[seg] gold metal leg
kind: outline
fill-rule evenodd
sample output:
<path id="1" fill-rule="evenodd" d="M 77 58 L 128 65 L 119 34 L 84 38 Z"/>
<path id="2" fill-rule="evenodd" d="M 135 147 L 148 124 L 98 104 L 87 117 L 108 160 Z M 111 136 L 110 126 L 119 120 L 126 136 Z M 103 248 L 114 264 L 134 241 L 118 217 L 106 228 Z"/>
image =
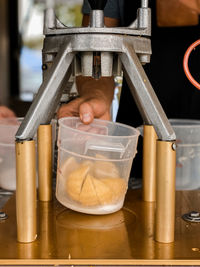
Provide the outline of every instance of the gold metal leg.
<path id="1" fill-rule="evenodd" d="M 17 239 L 19 242 L 23 242 L 27 243 L 35 240 L 37 236 L 37 232 L 36 209 L 36 172 L 35 141 L 25 141 L 23 142 L 16 142 L 16 179 L 17 177 L 16 184 L 16 206 L 17 228 Z"/>
<path id="2" fill-rule="evenodd" d="M 143 200 L 146 201 L 152 202 L 156 201 L 156 144 L 157 136 L 153 126 L 149 125 L 144 125 L 143 142 L 143 165 L 142 169 L 143 175 L 143 188 L 142 186 L 143 194 Z"/>
<path id="3" fill-rule="evenodd" d="M 52 126 L 50 125 L 40 125 L 38 129 L 38 135 L 37 133 L 38 139 L 38 168 L 39 188 L 39 200 L 42 201 L 51 201 L 52 199 Z"/>
<path id="4" fill-rule="evenodd" d="M 174 142 L 161 141 L 157 141 L 157 160 L 156 171 L 157 175 L 156 198 L 156 222 L 155 237 L 156 241 L 166 243 L 174 242 L 175 211 L 175 180 L 176 158 L 176 152 L 174 148 L 175 144 Z"/>

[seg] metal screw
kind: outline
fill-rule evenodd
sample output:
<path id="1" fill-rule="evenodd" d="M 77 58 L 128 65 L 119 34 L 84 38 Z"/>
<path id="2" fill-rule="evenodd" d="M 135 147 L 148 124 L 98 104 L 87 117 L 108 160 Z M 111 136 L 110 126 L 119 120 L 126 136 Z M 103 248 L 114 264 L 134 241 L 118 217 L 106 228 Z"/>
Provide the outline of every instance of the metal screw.
<path id="1" fill-rule="evenodd" d="M 8 218 L 7 214 L 4 212 L 0 212 L 0 220 L 4 220 Z"/>
<path id="2" fill-rule="evenodd" d="M 190 216 L 195 218 L 200 216 L 199 212 L 193 211 L 190 213 Z"/>
<path id="3" fill-rule="evenodd" d="M 183 215 L 182 217 L 185 221 L 194 222 L 200 222 L 200 213 L 196 211 L 190 211 L 192 212 Z"/>
<path id="4" fill-rule="evenodd" d="M 46 64 L 42 64 L 42 70 L 47 70 L 47 65 Z"/>
<path id="5" fill-rule="evenodd" d="M 172 146 L 172 148 L 175 152 L 176 150 L 176 143 L 173 143 Z"/>

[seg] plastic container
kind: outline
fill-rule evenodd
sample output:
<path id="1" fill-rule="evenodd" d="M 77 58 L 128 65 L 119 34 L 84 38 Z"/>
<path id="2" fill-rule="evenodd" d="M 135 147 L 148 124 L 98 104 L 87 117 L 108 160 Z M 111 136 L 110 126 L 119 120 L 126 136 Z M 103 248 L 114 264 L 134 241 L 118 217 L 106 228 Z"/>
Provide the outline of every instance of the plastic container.
<path id="1" fill-rule="evenodd" d="M 175 132 L 177 141 L 176 162 L 176 190 L 192 190 L 200 188 L 200 120 L 173 119 L 169 119 L 170 122 Z"/>
<path id="2" fill-rule="evenodd" d="M 15 135 L 22 120 L 22 118 L 6 118 L 4 119 L 0 119 L 0 187 L 7 190 L 15 190 L 16 188 L 16 175 L 15 144 Z"/>
<path id="3" fill-rule="evenodd" d="M 16 166 L 15 145 L 15 135 L 23 119 L 24 118 L 7 118 L 3 119 L 0 119 L 0 187 L 7 190 L 12 190 L 10 191 L 16 190 Z M 57 121 L 53 119 L 51 123 L 52 125 L 52 140 L 53 156 L 55 151 L 54 151 L 56 136 L 56 125 Z M 38 179 L 36 176 L 36 182 L 38 186 Z M 37 148 L 37 141 L 35 136 L 36 144 L 36 150 Z M 54 163 L 54 157 L 53 159 L 53 165 Z M 36 169 L 36 175 L 37 173 L 37 167 Z M 37 162 L 37 158 L 36 156 L 36 160 Z"/>
<path id="4" fill-rule="evenodd" d="M 65 206 L 73 210 L 89 214 L 109 214 L 121 209 L 123 205 L 128 183 L 132 162 L 135 157 L 139 132 L 137 129 L 122 124 L 95 119 L 93 123 L 89 125 L 83 125 L 79 118 L 63 118 L 59 120 L 58 145 L 58 165 L 57 172 L 56 195 L 57 199 Z"/>

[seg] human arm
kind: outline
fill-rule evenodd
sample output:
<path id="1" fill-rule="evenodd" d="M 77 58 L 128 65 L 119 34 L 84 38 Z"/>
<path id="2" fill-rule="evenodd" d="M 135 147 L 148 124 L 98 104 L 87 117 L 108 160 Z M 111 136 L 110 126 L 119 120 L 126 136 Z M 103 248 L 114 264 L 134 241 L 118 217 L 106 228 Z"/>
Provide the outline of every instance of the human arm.
<path id="1" fill-rule="evenodd" d="M 5 118 L 16 117 L 15 113 L 10 109 L 8 107 L 4 106 L 0 106 L 0 119 Z"/>

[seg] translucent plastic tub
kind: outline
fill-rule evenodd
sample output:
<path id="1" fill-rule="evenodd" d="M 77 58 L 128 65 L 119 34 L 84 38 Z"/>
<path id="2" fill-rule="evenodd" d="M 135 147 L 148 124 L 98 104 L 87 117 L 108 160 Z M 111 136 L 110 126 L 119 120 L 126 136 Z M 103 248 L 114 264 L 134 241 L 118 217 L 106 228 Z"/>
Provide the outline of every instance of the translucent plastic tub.
<path id="1" fill-rule="evenodd" d="M 22 118 L 6 118 L 4 119 L 0 119 L 0 187 L 7 190 L 15 190 L 16 188 L 16 174 L 15 153 L 15 135 L 22 120 Z"/>
<path id="2" fill-rule="evenodd" d="M 3 119 L 0 119 L 0 187 L 7 190 L 16 190 L 16 166 L 15 145 L 15 135 L 23 119 L 24 118 L 7 118 Z M 52 120 L 51 125 L 52 123 L 52 136 L 53 156 L 54 154 L 54 148 L 56 136 L 56 125 L 57 121 L 56 120 Z M 35 137 L 36 145 L 36 150 L 37 148 L 37 144 L 36 135 Z M 38 185 L 38 178 L 36 182 Z M 37 162 L 37 158 L 36 156 L 36 160 Z M 37 170 L 36 168 L 36 172 L 37 174 Z M 54 159 L 53 162 L 54 164 Z"/>
<path id="3" fill-rule="evenodd" d="M 58 147 L 58 166 L 57 173 L 56 196 L 59 202 L 71 209 L 77 211 L 90 214 L 105 214 L 112 213 L 120 209 L 123 205 L 128 183 L 132 162 L 135 156 L 136 152 L 139 131 L 134 128 L 122 124 L 99 120 L 95 120 L 91 125 L 83 125 L 78 118 L 64 118 L 59 120 Z"/>
<path id="4" fill-rule="evenodd" d="M 200 120 L 172 119 L 169 120 L 175 132 L 177 140 L 176 163 L 176 190 L 191 190 L 200 188 Z"/>

